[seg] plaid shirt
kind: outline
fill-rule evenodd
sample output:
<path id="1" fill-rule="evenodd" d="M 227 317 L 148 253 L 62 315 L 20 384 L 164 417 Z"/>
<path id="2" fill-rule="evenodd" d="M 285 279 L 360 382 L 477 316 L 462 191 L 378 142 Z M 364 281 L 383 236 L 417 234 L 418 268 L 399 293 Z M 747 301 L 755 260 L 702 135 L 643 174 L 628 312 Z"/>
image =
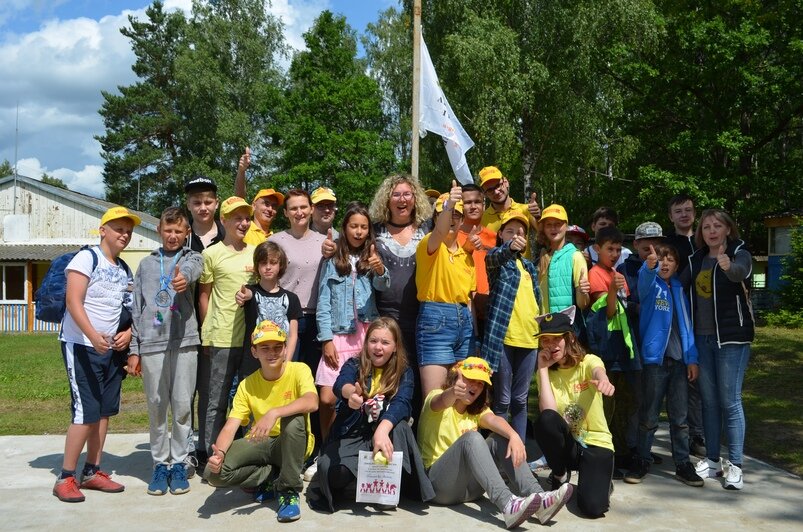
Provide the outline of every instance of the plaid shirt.
<path id="1" fill-rule="evenodd" d="M 540 307 L 540 291 L 537 281 L 538 277 L 535 265 L 529 260 L 522 257 L 520 252 L 511 251 L 509 242 L 489 250 L 486 256 L 486 267 L 490 289 L 490 297 L 481 354 L 495 372 L 498 368 L 504 350 L 503 345 L 521 279 L 521 275 L 515 261 L 521 258 L 524 269 L 529 272 L 533 280 L 533 287 L 536 300 Z"/>

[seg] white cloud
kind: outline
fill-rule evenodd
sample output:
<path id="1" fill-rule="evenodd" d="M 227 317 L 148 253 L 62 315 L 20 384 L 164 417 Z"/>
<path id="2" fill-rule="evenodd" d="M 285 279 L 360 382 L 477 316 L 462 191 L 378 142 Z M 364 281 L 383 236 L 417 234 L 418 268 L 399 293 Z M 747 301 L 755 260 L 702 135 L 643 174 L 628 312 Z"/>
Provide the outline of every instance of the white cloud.
<path id="1" fill-rule="evenodd" d="M 64 0 L 0 0 L 0 58 L 0 158 L 14 162 L 16 142 L 21 174 L 37 177 L 46 172 L 65 181 L 71 189 L 97 196 L 103 196 L 102 162 L 99 143 L 92 137 L 104 133 L 103 123 L 98 111 L 102 103 L 101 91 L 115 92 L 118 85 L 131 85 L 136 79 L 131 67 L 135 58 L 127 38 L 120 33 L 120 28 L 128 25 L 128 14 L 140 19 L 145 19 L 145 8 L 94 18 L 45 19 L 34 32 L 15 33 L 3 23 L 10 18 L 25 13 L 30 17 L 48 18 Z M 290 47 L 297 50 L 306 48 L 302 36 L 322 10 L 330 7 L 330 0 L 274 0 L 269 8 L 270 12 L 280 18 L 285 26 L 285 39 Z M 167 10 L 178 9 L 190 14 L 192 0 L 165 0 Z M 17 103 L 19 107 L 19 127 L 17 132 Z"/>

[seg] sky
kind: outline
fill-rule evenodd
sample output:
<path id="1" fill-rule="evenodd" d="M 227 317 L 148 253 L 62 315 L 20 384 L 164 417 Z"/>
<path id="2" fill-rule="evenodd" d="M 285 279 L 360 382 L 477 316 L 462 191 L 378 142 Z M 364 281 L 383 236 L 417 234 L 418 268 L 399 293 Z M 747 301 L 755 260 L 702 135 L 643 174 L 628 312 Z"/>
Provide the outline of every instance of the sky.
<path id="1" fill-rule="evenodd" d="M 17 161 L 18 174 L 39 179 L 43 173 L 62 179 L 70 189 L 97 197 L 104 197 L 100 145 L 93 137 L 104 132 L 103 123 L 98 111 L 102 103 L 101 91 L 116 92 L 116 86 L 134 84 L 135 76 L 130 68 L 135 60 L 128 41 L 118 30 L 128 23 L 128 14 L 144 19 L 148 0 L 0 0 L 0 160 Z M 397 0 L 272 0 L 270 10 L 285 23 L 285 40 L 293 48 L 301 50 L 304 46 L 302 35 L 324 9 L 345 15 L 349 24 L 361 35 L 367 24 L 376 20 L 380 11 L 397 4 Z M 190 11 L 191 0 L 163 0 L 166 8 Z"/>

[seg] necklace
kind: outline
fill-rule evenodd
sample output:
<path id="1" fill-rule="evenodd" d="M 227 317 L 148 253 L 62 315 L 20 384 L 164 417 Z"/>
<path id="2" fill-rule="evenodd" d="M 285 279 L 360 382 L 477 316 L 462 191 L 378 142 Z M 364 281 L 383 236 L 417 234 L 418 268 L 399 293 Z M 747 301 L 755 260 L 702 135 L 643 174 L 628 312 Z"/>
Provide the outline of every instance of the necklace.
<path id="1" fill-rule="evenodd" d="M 399 224 L 395 223 L 390 220 L 389 219 L 386 223 L 391 226 L 397 228 L 405 228 L 410 226 L 414 223 L 413 222 L 412 220 L 406 223 Z"/>

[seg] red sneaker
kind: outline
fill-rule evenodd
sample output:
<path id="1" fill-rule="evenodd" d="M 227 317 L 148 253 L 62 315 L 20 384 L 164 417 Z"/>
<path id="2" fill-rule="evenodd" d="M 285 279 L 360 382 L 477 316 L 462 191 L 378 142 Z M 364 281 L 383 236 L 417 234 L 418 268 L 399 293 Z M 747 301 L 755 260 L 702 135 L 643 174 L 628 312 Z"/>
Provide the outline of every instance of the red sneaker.
<path id="1" fill-rule="evenodd" d="M 102 471 L 98 470 L 95 474 L 82 480 L 80 488 L 87 489 L 96 490 L 109 493 L 116 493 L 124 491 L 125 486 L 112 480 L 108 474 Z"/>
<path id="2" fill-rule="evenodd" d="M 57 480 L 53 489 L 53 494 L 63 502 L 70 502 L 73 503 L 85 501 L 85 497 L 79 489 L 75 477 L 71 476 L 66 478 Z"/>

